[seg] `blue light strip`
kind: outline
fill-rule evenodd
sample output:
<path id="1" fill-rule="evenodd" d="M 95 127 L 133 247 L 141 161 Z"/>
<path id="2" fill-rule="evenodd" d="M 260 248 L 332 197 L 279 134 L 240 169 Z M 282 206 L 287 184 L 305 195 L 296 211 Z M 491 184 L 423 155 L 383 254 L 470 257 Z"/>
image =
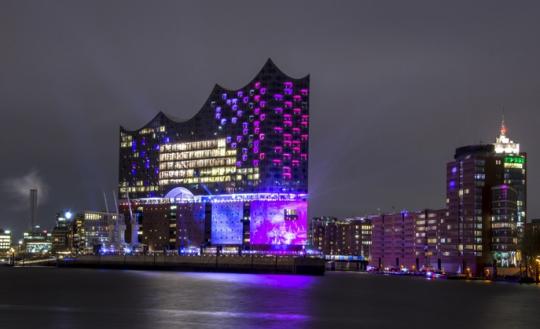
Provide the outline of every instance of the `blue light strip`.
<path id="1" fill-rule="evenodd" d="M 140 203 L 149 204 L 172 203 L 180 204 L 201 203 L 212 203 L 235 202 L 258 201 L 304 201 L 308 199 L 308 194 L 283 193 L 246 193 L 244 194 L 232 194 L 210 195 L 204 195 L 184 196 L 177 198 L 143 198 L 132 200 Z"/>

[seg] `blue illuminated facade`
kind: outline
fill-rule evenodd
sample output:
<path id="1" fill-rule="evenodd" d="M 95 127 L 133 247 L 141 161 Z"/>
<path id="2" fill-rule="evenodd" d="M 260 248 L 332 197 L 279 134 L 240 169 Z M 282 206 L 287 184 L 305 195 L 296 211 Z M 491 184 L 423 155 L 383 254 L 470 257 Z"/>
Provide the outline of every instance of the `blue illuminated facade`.
<path id="1" fill-rule="evenodd" d="M 225 245 L 238 245 L 242 244 L 243 223 L 242 225 L 244 202 L 228 202 L 226 203 L 212 203 L 212 215 L 211 238 L 212 244 Z"/>

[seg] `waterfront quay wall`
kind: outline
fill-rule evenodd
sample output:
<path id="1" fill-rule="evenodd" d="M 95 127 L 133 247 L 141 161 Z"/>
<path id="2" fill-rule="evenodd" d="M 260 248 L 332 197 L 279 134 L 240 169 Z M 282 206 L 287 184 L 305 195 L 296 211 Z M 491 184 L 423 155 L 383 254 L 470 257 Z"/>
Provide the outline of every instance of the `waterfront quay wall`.
<path id="1" fill-rule="evenodd" d="M 194 271 L 221 272 L 258 273 L 308 274 L 313 275 L 323 275 L 325 271 L 325 263 L 323 259 L 307 257 L 258 255 L 210 255 L 194 256 L 154 254 L 154 255 L 116 255 L 93 256 L 89 255 L 60 259 L 50 262 L 49 265 L 55 265 L 61 267 L 76 267 L 122 269 L 161 270 Z"/>

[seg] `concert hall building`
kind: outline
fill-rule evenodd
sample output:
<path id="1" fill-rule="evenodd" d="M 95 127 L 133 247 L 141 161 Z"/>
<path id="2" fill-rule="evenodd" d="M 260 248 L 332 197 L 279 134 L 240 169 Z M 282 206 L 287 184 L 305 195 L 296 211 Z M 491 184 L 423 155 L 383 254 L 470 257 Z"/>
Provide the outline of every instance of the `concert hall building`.
<path id="1" fill-rule="evenodd" d="M 179 122 L 161 112 L 140 129 L 130 130 L 120 127 L 119 178 L 120 211 L 126 216 L 126 240 L 134 246 L 143 246 L 151 251 L 177 250 L 182 253 L 197 250 L 239 251 L 244 250 L 280 250 L 295 251 L 302 250 L 307 243 L 309 108 L 309 76 L 298 79 L 292 78 L 284 73 L 269 59 L 255 78 L 244 87 L 234 90 L 215 85 L 209 97 L 200 110 L 190 120 Z"/>

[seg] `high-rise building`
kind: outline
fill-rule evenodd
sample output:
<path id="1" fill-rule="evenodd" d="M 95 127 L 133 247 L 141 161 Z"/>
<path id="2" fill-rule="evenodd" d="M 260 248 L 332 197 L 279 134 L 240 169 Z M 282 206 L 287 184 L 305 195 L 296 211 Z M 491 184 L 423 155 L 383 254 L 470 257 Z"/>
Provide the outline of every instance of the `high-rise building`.
<path id="1" fill-rule="evenodd" d="M 499 266 L 506 267 L 517 265 L 517 251 L 519 248 L 519 238 L 522 234 L 518 230 L 523 228 L 519 227 L 517 218 L 519 210 L 517 206 L 518 200 L 518 194 L 515 189 L 505 184 L 492 187 L 492 210 L 491 233 L 491 250 L 492 254 L 497 261 Z"/>
<path id="2" fill-rule="evenodd" d="M 476 271 L 485 266 L 495 265 L 516 266 L 518 253 L 517 247 L 526 219 L 526 176 L 527 158 L 526 153 L 521 152 L 519 145 L 508 138 L 506 127 L 503 120 L 499 136 L 493 144 L 472 145 L 458 148 L 452 161 L 447 164 L 447 203 L 448 209 L 447 230 L 445 234 L 446 242 L 442 247 L 444 254 L 453 258 L 465 268 L 470 268 Z"/>
<path id="3" fill-rule="evenodd" d="M 234 90 L 216 85 L 200 111 L 187 121 L 176 121 L 160 111 L 148 124 L 136 130 L 120 129 L 119 191 L 121 211 L 125 214 L 127 226 L 126 239 L 132 244 L 143 244 L 151 250 L 184 249 L 214 246 L 259 249 L 301 249 L 307 244 L 307 216 L 309 113 L 309 76 L 299 79 L 290 78 L 269 59 L 259 73 L 244 87 Z"/>
<path id="4" fill-rule="evenodd" d="M 51 233 L 52 253 L 58 254 L 59 253 L 68 253 L 72 252 L 73 248 L 74 237 L 73 222 L 73 215 L 70 211 L 67 211 L 57 214 L 56 224 Z"/>

